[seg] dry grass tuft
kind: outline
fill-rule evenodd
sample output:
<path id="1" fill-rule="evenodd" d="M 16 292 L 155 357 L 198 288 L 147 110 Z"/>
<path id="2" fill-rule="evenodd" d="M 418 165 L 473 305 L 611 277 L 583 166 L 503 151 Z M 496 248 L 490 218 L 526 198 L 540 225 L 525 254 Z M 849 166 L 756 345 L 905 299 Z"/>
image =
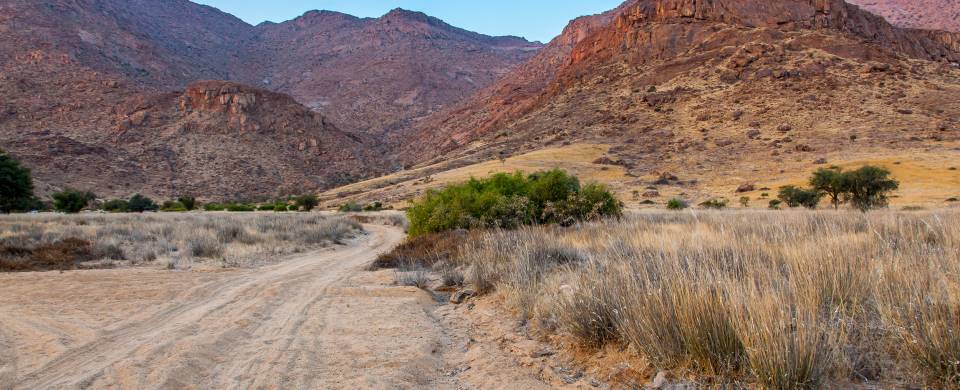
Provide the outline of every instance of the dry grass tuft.
<path id="1" fill-rule="evenodd" d="M 541 332 L 568 334 L 586 346 L 598 347 L 612 343 L 629 347 L 655 367 L 717 378 L 730 383 L 749 381 L 774 389 L 842 387 L 857 383 L 897 387 L 921 383 L 937 387 L 960 387 L 960 214 L 952 211 L 899 213 L 787 212 L 732 211 L 696 213 L 650 213 L 634 215 L 621 222 L 583 225 L 572 229 L 528 228 L 512 232 L 489 232 L 463 244 L 457 256 L 466 266 L 466 280 L 481 292 L 497 291 Z"/>

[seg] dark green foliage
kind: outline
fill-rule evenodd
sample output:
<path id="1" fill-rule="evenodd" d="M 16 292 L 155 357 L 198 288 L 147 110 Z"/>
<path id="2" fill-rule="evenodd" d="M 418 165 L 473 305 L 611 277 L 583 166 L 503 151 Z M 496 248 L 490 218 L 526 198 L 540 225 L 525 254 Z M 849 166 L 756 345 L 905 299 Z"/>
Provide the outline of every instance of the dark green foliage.
<path id="1" fill-rule="evenodd" d="M 675 210 L 675 211 L 684 209 L 689 208 L 689 204 L 685 200 L 677 198 L 673 198 L 668 201 L 666 206 L 668 210 Z"/>
<path id="2" fill-rule="evenodd" d="M 294 206 L 290 206 L 286 204 L 282 203 L 278 203 L 273 206 L 273 207 L 272 211 L 277 212 L 281 212 L 292 211 L 296 210 Z"/>
<path id="3" fill-rule="evenodd" d="M 729 200 L 722 198 L 718 198 L 716 199 L 711 199 L 701 203 L 698 205 L 702 208 L 710 209 L 719 210 L 726 208 L 729 204 Z"/>
<path id="4" fill-rule="evenodd" d="M 849 202 L 856 208 L 864 212 L 873 209 L 886 207 L 888 203 L 888 194 L 893 191 L 899 189 L 899 182 L 890 177 L 890 171 L 880 167 L 870 166 L 865 166 L 857 170 L 844 173 L 844 182 L 846 191 L 849 195 Z"/>
<path id="5" fill-rule="evenodd" d="M 205 211 L 225 211 L 226 209 L 226 205 L 218 203 L 208 203 L 203 206 L 203 207 Z"/>
<path id="6" fill-rule="evenodd" d="M 822 196 L 821 192 L 815 189 L 805 189 L 790 185 L 779 188 L 778 198 L 792 208 L 803 206 L 810 209 L 815 209 L 819 203 Z"/>
<path id="7" fill-rule="evenodd" d="M 577 222 L 594 220 L 606 217 L 620 217 L 623 205 L 604 186 L 593 184 L 582 187 L 577 178 L 561 170 L 553 170 L 526 175 L 520 172 L 512 174 L 498 174 L 485 179 L 472 179 L 464 184 L 451 186 L 439 191 L 431 190 L 406 212 L 411 223 L 409 232 L 413 236 L 458 229 L 481 228 L 502 228 L 509 229 L 532 224 L 559 224 L 567 226 Z"/>
<path id="8" fill-rule="evenodd" d="M 191 196 L 181 196 L 176 200 L 188 211 L 192 211 L 197 208 L 196 199 Z"/>
<path id="9" fill-rule="evenodd" d="M 102 204 L 101 209 L 108 212 L 129 212 L 129 205 L 127 201 L 122 199 L 114 199 L 105 202 Z"/>
<path id="10" fill-rule="evenodd" d="M 319 198 L 315 195 L 310 194 L 301 196 L 296 199 L 296 205 L 301 209 L 306 212 L 311 211 L 319 205 Z"/>
<path id="11" fill-rule="evenodd" d="M 32 180 L 30 170 L 8 155 L 4 151 L 0 150 L 0 213 L 7 213 L 17 211 L 28 211 L 40 208 L 39 201 L 34 197 Z"/>
<path id="12" fill-rule="evenodd" d="M 847 189 L 846 176 L 839 167 L 832 167 L 830 168 L 821 168 L 816 171 L 810 179 L 810 184 L 813 189 L 818 191 L 828 197 L 836 210 L 843 202 Z"/>
<path id="13" fill-rule="evenodd" d="M 359 212 L 363 211 L 363 207 L 360 205 L 354 202 L 349 202 L 340 206 L 338 209 L 339 212 L 350 213 L 355 212 Z"/>
<path id="14" fill-rule="evenodd" d="M 153 200 L 149 198 L 139 194 L 134 194 L 128 201 L 128 211 L 131 212 L 139 213 L 157 211 L 159 207 Z"/>
<path id="15" fill-rule="evenodd" d="M 54 207 L 56 211 L 67 213 L 77 213 L 84 209 L 90 202 L 96 199 L 95 195 L 89 192 L 84 192 L 68 189 L 63 191 L 53 194 Z"/>
<path id="16" fill-rule="evenodd" d="M 230 203 L 225 205 L 225 210 L 231 212 L 251 212 L 256 211 L 256 206 L 251 204 L 241 203 Z"/>
<path id="17" fill-rule="evenodd" d="M 783 204 L 783 201 L 782 201 L 778 199 L 774 199 L 769 201 L 769 208 L 775 210 L 779 210 L 781 205 Z"/>

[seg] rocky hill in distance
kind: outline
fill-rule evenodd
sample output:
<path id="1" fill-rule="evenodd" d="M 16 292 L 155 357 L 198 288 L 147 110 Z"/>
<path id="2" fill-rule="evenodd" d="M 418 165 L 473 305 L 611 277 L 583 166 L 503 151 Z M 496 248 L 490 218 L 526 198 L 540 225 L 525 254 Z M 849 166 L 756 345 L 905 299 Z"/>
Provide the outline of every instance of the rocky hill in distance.
<path id="1" fill-rule="evenodd" d="M 490 88 L 445 113 L 431 117 L 413 129 L 420 142 L 403 147 L 409 171 L 332 191 L 326 197 L 351 196 L 401 202 L 436 184 L 493 171 L 561 166 L 609 184 L 635 206 L 645 201 L 661 203 L 673 195 L 700 201 L 714 197 L 761 197 L 780 185 L 801 183 L 816 167 L 873 163 L 889 166 L 913 191 L 894 201 L 900 204 L 942 204 L 960 185 L 954 156 L 960 148 L 960 108 L 955 98 L 960 92 L 960 72 L 955 65 L 960 55 L 943 35 L 893 27 L 883 19 L 839 0 L 777 0 L 769 1 L 725 0 L 708 3 L 682 0 L 632 0 L 612 13 L 592 18 L 586 29 L 579 20 L 534 58 Z M 528 69 L 549 69 L 539 63 L 560 64 L 553 72 L 532 72 Z M 550 47 L 569 46 L 550 55 Z"/>
<path id="2" fill-rule="evenodd" d="M 69 186 L 109 196 L 126 196 L 134 192 L 167 197 L 186 191 L 210 199 L 257 198 L 321 189 L 380 174 L 396 164 L 384 158 L 380 141 L 368 135 L 404 128 L 420 118 L 462 100 L 534 54 L 541 45 L 512 37 L 490 37 L 458 29 L 426 15 L 398 9 L 378 19 L 364 19 L 328 12 L 310 12 L 292 21 L 251 26 L 228 14 L 184 0 L 10 0 L 0 6 L 0 146 L 27 162 L 44 192 Z M 222 131 L 199 132 L 216 127 L 217 113 L 202 118 L 171 103 L 177 96 L 189 96 L 201 80 L 230 80 L 222 88 L 242 90 L 258 98 L 257 103 L 220 120 L 241 118 L 245 126 L 224 125 Z"/>
<path id="3" fill-rule="evenodd" d="M 848 0 L 848 2 L 861 6 L 863 9 L 884 17 L 891 23 L 899 27 L 934 30 L 941 30 L 953 32 L 960 32 L 960 2 L 952 0 Z"/>

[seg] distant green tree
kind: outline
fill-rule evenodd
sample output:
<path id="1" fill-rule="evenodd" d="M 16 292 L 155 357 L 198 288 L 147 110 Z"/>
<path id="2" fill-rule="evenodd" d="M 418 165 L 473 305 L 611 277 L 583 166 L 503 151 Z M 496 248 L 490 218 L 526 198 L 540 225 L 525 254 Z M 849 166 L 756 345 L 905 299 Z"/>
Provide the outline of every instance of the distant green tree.
<path id="1" fill-rule="evenodd" d="M 845 194 L 848 192 L 847 177 L 840 167 L 832 167 L 830 168 L 820 168 L 814 173 L 810 179 L 810 184 L 813 189 L 819 191 L 830 199 L 830 203 L 836 210 L 843 203 Z"/>
<path id="2" fill-rule="evenodd" d="M 147 197 L 140 194 L 134 194 L 128 201 L 128 211 L 138 213 L 157 211 L 159 207 L 153 200 Z"/>
<path id="3" fill-rule="evenodd" d="M 720 210 L 725 208 L 729 205 L 729 200 L 721 198 L 715 199 L 710 199 L 699 204 L 700 207 L 708 209 Z"/>
<path id="4" fill-rule="evenodd" d="M 102 204 L 101 209 L 108 212 L 125 212 L 129 211 L 129 205 L 127 201 L 122 199 L 114 199 L 105 202 Z"/>
<path id="5" fill-rule="evenodd" d="M 92 201 L 96 199 L 95 195 L 89 192 L 85 192 L 69 189 L 53 194 L 53 204 L 56 211 L 73 214 L 81 211 Z"/>
<path id="6" fill-rule="evenodd" d="M 751 199 L 750 197 L 745 196 L 740 198 L 740 202 L 741 206 L 745 208 L 749 207 Z"/>
<path id="7" fill-rule="evenodd" d="M 887 206 L 889 193 L 899 189 L 899 182 L 891 177 L 890 171 L 884 168 L 873 166 L 865 166 L 857 170 L 844 173 L 845 190 L 849 194 L 850 202 L 855 208 L 864 212 L 873 209 L 882 208 Z"/>
<path id="8" fill-rule="evenodd" d="M 782 201 L 778 199 L 774 199 L 769 201 L 769 205 L 768 207 L 773 210 L 779 210 L 781 205 L 783 204 L 783 201 Z"/>
<path id="9" fill-rule="evenodd" d="M 805 189 L 790 185 L 780 187 L 778 198 L 790 207 L 793 208 L 802 206 L 811 209 L 815 209 L 819 203 L 822 196 L 818 190 L 812 189 Z"/>
<path id="10" fill-rule="evenodd" d="M 32 209 L 38 208 L 38 200 L 34 197 L 32 180 L 30 170 L 22 165 L 0 149 L 0 213 L 9 213 L 15 211 L 28 211 Z"/>
<path id="11" fill-rule="evenodd" d="M 180 196 L 177 200 L 187 211 L 191 211 L 195 210 L 197 206 L 196 199 L 192 196 Z"/>
<path id="12" fill-rule="evenodd" d="M 300 207 L 303 211 L 307 212 L 311 211 L 319 205 L 319 200 L 317 196 L 312 194 L 302 195 L 296 199 L 296 205 Z"/>
<path id="13" fill-rule="evenodd" d="M 681 210 L 689 208 L 689 204 L 682 199 L 677 198 L 673 198 L 668 201 L 666 206 L 668 210 Z"/>

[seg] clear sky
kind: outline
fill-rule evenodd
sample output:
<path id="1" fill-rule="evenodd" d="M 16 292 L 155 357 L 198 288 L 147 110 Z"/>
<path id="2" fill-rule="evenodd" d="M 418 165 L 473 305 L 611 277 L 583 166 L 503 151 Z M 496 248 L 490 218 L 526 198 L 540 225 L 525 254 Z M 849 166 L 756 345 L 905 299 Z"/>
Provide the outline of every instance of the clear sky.
<path id="1" fill-rule="evenodd" d="M 603 12 L 617 7 L 624 0 L 266 0 L 192 0 L 198 3 L 210 5 L 232 14 L 252 24 L 258 24 L 264 21 L 280 22 L 292 19 L 310 10 L 329 10 L 342 12 L 361 17 L 379 17 L 396 7 L 422 12 L 441 19 L 454 26 L 489 35 L 514 35 L 546 42 L 559 34 L 569 21 L 576 17 Z"/>

